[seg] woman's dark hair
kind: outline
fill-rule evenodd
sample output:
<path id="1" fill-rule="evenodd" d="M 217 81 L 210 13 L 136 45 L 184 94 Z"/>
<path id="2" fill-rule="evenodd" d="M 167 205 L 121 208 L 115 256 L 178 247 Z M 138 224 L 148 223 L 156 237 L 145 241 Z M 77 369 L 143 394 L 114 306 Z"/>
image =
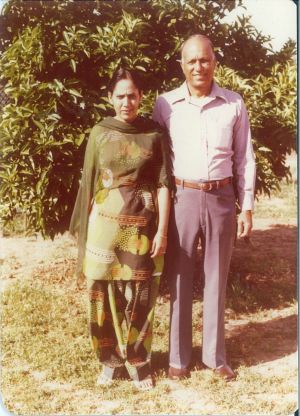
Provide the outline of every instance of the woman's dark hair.
<path id="1" fill-rule="evenodd" d="M 129 69 L 128 69 L 121 67 L 115 71 L 109 83 L 108 87 L 108 91 L 112 94 L 115 88 L 117 83 L 121 80 L 126 79 L 131 80 L 141 94 L 142 90 L 142 85 L 141 80 L 139 76 L 136 71 Z"/>

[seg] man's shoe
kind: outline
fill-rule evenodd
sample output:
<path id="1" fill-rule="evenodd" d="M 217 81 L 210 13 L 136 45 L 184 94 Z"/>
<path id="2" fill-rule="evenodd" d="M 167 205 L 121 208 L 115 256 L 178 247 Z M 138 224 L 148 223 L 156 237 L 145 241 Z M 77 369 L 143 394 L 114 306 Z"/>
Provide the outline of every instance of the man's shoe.
<path id="1" fill-rule="evenodd" d="M 170 366 L 168 371 L 168 375 L 169 379 L 174 380 L 179 380 L 190 377 L 190 373 L 188 369 L 186 368 L 178 369 Z"/>
<path id="2" fill-rule="evenodd" d="M 215 374 L 222 378 L 227 382 L 232 381 L 236 378 L 236 375 L 230 367 L 226 364 L 222 366 L 215 369 L 214 370 Z"/>

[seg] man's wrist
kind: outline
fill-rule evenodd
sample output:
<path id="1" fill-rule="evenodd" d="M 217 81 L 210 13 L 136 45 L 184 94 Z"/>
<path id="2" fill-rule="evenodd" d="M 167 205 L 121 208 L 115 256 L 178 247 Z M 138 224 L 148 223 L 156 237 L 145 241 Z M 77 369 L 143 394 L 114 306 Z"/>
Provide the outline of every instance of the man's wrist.
<path id="1" fill-rule="evenodd" d="M 247 215 L 252 215 L 252 210 L 242 210 L 241 213 L 243 213 Z"/>

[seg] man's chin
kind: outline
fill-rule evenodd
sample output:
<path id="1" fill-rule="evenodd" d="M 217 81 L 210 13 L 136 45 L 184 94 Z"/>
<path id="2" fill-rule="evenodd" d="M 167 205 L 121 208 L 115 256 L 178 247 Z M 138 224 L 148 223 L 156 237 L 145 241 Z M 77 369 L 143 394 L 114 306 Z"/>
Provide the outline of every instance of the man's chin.
<path id="1" fill-rule="evenodd" d="M 194 79 L 193 81 L 194 85 L 203 85 L 208 84 L 208 80 L 206 79 Z"/>
<path id="2" fill-rule="evenodd" d="M 206 79 L 204 80 L 193 80 L 193 83 L 191 84 L 194 88 L 199 89 L 199 88 L 201 89 L 205 88 L 204 89 L 210 88 L 211 82 Z"/>

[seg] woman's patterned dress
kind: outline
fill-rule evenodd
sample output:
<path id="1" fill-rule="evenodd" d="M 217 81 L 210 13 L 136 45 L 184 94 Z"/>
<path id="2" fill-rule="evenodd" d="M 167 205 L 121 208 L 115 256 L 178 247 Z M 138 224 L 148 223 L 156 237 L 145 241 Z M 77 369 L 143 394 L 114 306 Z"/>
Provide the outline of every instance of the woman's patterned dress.
<path id="1" fill-rule="evenodd" d="M 141 367 L 150 360 L 154 307 L 163 266 L 163 255 L 152 259 L 150 255 L 152 241 L 156 232 L 158 220 L 157 189 L 161 187 L 170 187 L 170 154 L 166 137 L 156 124 L 138 117 L 131 125 L 109 117 L 97 125 L 92 129 L 86 151 L 82 179 L 71 222 L 70 233 L 79 232 L 79 265 L 88 281 L 90 305 L 89 311 L 91 334 L 94 347 L 101 362 L 111 368 L 126 365 L 129 371 L 133 371 L 131 367 Z M 124 318 L 127 325 L 127 332 L 124 336 L 121 326 Z"/>

